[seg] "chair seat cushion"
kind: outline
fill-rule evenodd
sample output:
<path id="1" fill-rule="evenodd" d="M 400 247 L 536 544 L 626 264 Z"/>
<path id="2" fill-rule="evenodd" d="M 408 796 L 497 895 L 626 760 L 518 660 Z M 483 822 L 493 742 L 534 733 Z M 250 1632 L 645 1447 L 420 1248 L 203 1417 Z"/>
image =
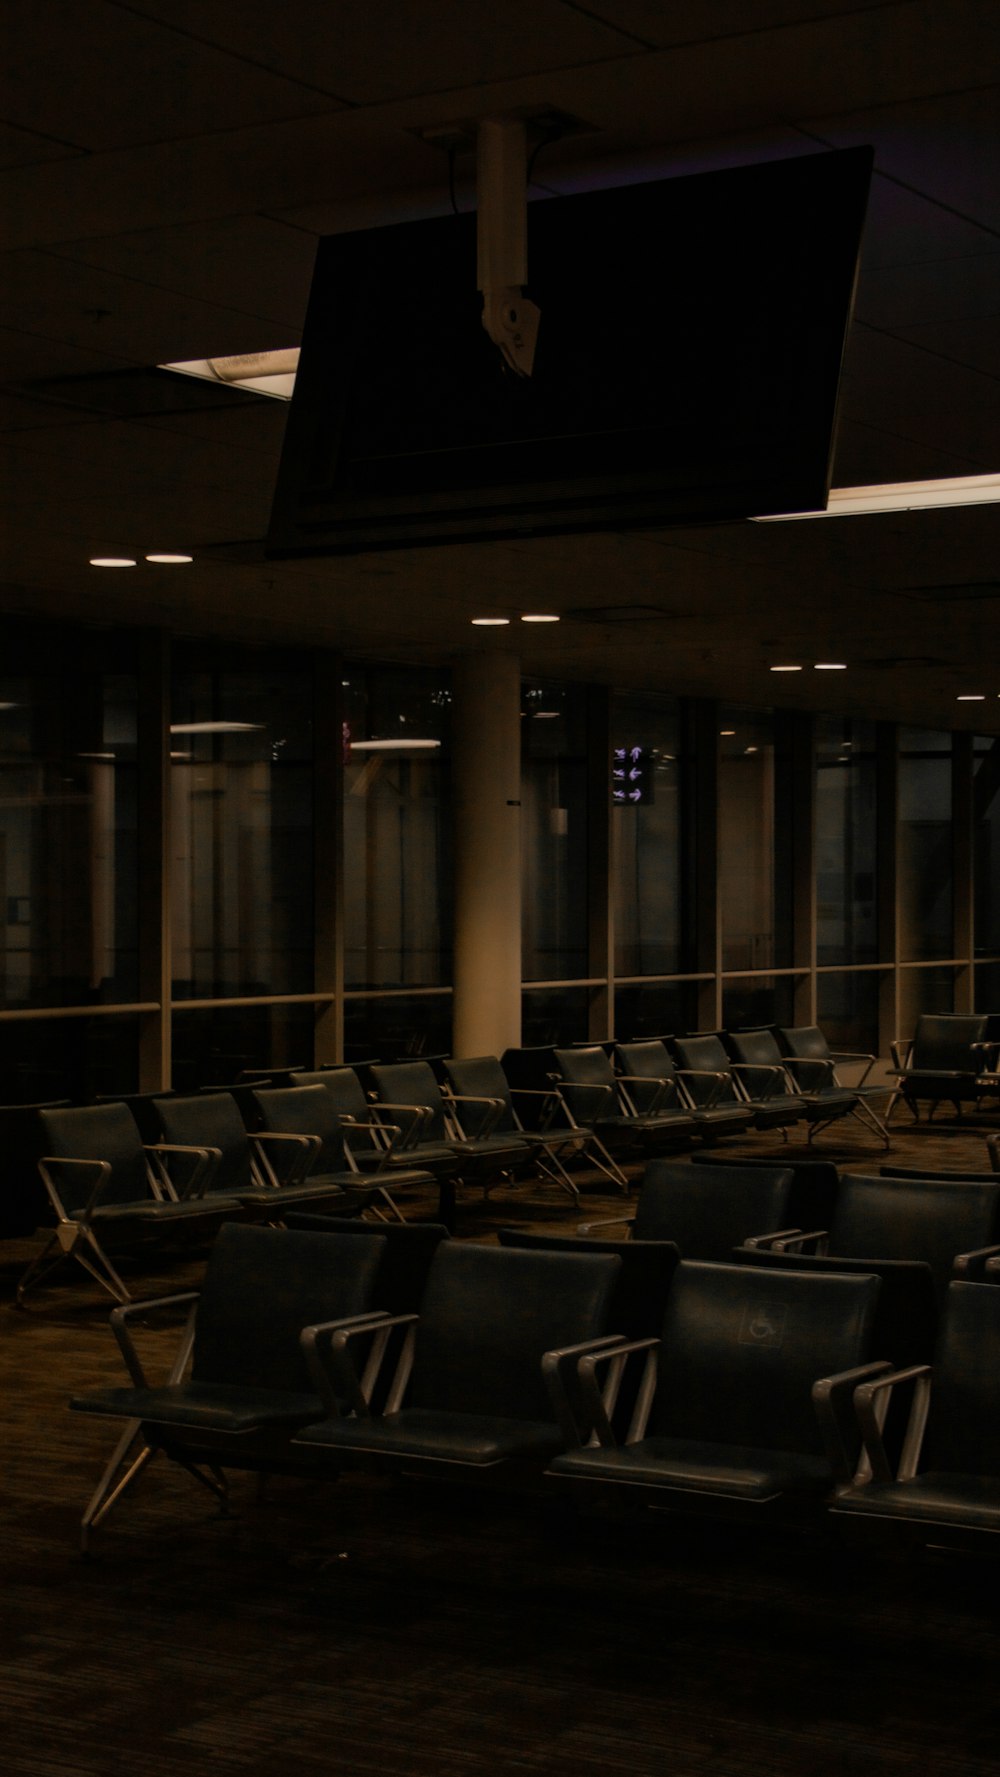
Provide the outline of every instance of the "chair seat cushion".
<path id="1" fill-rule="evenodd" d="M 850 1488 L 838 1497 L 834 1509 L 838 1512 L 884 1517 L 911 1522 L 927 1522 L 1000 1532 L 1000 1477 L 929 1471 L 905 1482 L 875 1483 Z"/>
<path id="2" fill-rule="evenodd" d="M 306 1427 L 295 1441 L 337 1450 L 406 1458 L 417 1458 L 484 1467 L 517 1457 L 532 1457 L 545 1462 L 561 1448 L 564 1441 L 556 1425 L 487 1415 L 462 1414 L 414 1407 L 385 1417 L 368 1420 L 346 1419 L 328 1420 Z"/>
<path id="3" fill-rule="evenodd" d="M 279 1425 L 298 1426 L 320 1416 L 324 1409 L 317 1395 L 292 1393 L 269 1389 L 191 1382 L 157 1388 L 108 1388 L 71 1399 L 72 1409 L 100 1415 L 136 1419 L 150 1425 L 167 1425 L 245 1434 L 262 1427 Z"/>
<path id="4" fill-rule="evenodd" d="M 794 1453 L 683 1439 L 651 1438 L 636 1444 L 613 1447 L 590 1447 L 561 1454 L 550 1464 L 551 1473 L 589 1480 L 730 1496 L 761 1503 L 789 1491 L 821 1491 L 832 1483 L 829 1467 L 822 1458 Z"/>
<path id="5" fill-rule="evenodd" d="M 91 1220 L 95 1226 L 119 1222 L 157 1226 L 171 1222 L 189 1222 L 200 1216 L 216 1220 L 228 1208 L 235 1212 L 239 1210 L 239 1203 L 234 1197 L 215 1196 L 176 1202 L 151 1199 L 132 1202 L 98 1205 L 88 1218 L 85 1210 L 73 1211 L 70 1219 L 78 1221 Z"/>

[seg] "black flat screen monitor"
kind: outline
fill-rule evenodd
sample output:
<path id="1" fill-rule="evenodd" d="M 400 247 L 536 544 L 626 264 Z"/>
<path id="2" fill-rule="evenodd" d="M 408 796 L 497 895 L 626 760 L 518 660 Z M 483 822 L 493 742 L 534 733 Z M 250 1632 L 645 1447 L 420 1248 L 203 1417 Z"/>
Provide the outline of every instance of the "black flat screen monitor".
<path id="1" fill-rule="evenodd" d="M 483 328 L 476 279 L 476 218 L 468 213 L 327 237 L 320 242 L 268 539 L 268 554 L 305 556 L 462 541 L 702 522 L 823 508 L 829 491 L 838 390 L 872 164 L 872 150 L 859 148 L 533 202 L 528 207 L 528 293 L 542 311 L 533 376 L 513 375 Z"/>

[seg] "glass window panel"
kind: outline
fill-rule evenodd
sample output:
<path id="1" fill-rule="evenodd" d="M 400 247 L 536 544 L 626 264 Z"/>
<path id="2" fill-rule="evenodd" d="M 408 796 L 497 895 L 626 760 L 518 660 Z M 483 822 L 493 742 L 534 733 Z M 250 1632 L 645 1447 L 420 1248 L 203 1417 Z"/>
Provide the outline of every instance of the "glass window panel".
<path id="1" fill-rule="evenodd" d="M 345 1060 L 352 1065 L 371 1060 L 390 1062 L 446 1056 L 451 1053 L 452 1029 L 452 999 L 450 994 L 377 997 L 348 1000 L 345 1005 Z"/>
<path id="2" fill-rule="evenodd" d="M 986 963 L 977 963 L 975 967 L 975 1007 L 976 1011 L 990 1013 L 994 1021 L 990 1031 L 991 1038 L 994 1034 L 1000 1041 L 1000 960 Z"/>
<path id="3" fill-rule="evenodd" d="M 758 978 L 727 981 L 723 983 L 723 1029 L 728 1030 L 747 1029 L 770 1025 L 790 1025 L 794 1023 L 794 1001 L 795 977 Z"/>
<path id="4" fill-rule="evenodd" d="M 172 1085 L 177 1091 L 184 1092 L 234 1084 L 245 1070 L 313 1065 L 315 1009 L 311 1004 L 288 1005 L 262 1005 L 177 1010 L 173 1017 Z"/>
<path id="5" fill-rule="evenodd" d="M 817 1020 L 831 1048 L 836 1050 L 878 1054 L 880 976 L 874 973 L 845 974 L 820 974 L 817 979 Z"/>
<path id="6" fill-rule="evenodd" d="M 877 849 L 875 724 L 820 715 L 816 730 L 816 871 L 817 961 L 821 964 L 858 963 L 878 960 L 876 872 Z"/>
<path id="7" fill-rule="evenodd" d="M 106 673 L 89 666 L 84 657 L 65 669 L 0 679 L 0 1005 L 13 1008 L 117 1002 L 137 998 L 136 679 L 133 672 Z"/>
<path id="8" fill-rule="evenodd" d="M 615 1033 L 619 1041 L 638 1040 L 682 1033 L 695 1028 L 697 1023 L 697 984 L 686 982 L 671 983 L 629 984 L 615 986 Z"/>
<path id="9" fill-rule="evenodd" d="M 524 980 L 559 980 L 588 974 L 587 808 L 586 689 L 526 681 L 522 694 L 522 971 Z"/>
<path id="10" fill-rule="evenodd" d="M 663 696 L 614 694 L 611 702 L 611 729 L 615 770 L 642 772 L 639 801 L 628 801 L 629 785 L 625 779 L 613 786 L 625 799 L 612 810 L 612 841 L 615 953 L 615 972 L 622 975 L 675 973 L 691 967 L 687 884 L 694 874 L 691 840 L 685 829 L 686 762 L 682 756 L 680 711 L 677 700 Z M 631 762 L 637 751 L 641 756 L 638 767 Z"/>
<path id="11" fill-rule="evenodd" d="M 975 955 L 980 956 L 1000 956 L 1000 792 L 1000 740 L 996 737 L 975 737 L 973 744 L 973 786 Z"/>
<path id="12" fill-rule="evenodd" d="M 913 1035 L 918 1017 L 922 1014 L 950 1014 L 954 1012 L 955 970 L 947 968 L 903 968 L 899 975 L 899 1028 L 895 1034 L 898 1038 L 909 1039 Z"/>
<path id="13" fill-rule="evenodd" d="M 526 988 L 522 996 L 522 1045 L 528 1047 L 552 1045 L 560 1046 L 587 1041 L 589 1034 L 589 1019 L 593 990 L 588 987 L 565 987 L 561 988 Z"/>
<path id="14" fill-rule="evenodd" d="M 720 857 L 719 890 L 723 937 L 723 969 L 755 969 L 786 965 L 792 961 L 792 904 L 789 760 L 784 738 L 785 726 L 769 711 L 723 708 L 720 721 L 719 808 Z"/>
<path id="15" fill-rule="evenodd" d="M 173 680 L 171 729 L 173 987 L 174 999 L 229 997 L 245 994 L 309 992 L 313 986 L 313 819 L 312 676 L 309 668 L 284 668 L 263 662 L 244 669 L 202 663 L 193 649 L 178 658 Z"/>
<path id="16" fill-rule="evenodd" d="M 898 887 L 900 957 L 904 961 L 920 961 L 953 955 L 952 788 L 952 751 L 950 734 L 907 728 L 900 732 L 899 770 Z"/>
<path id="17" fill-rule="evenodd" d="M 451 981 L 452 880 L 449 773 L 450 691 L 445 673 L 352 667 L 345 670 L 345 794 L 344 798 L 345 968 L 348 987 L 434 986 Z"/>
<path id="18" fill-rule="evenodd" d="M 58 1017 L 0 1022 L 0 1104 L 24 1104 L 66 1099 L 84 1103 L 99 1095 L 134 1092 L 138 1089 L 139 1015 L 110 1015 L 90 1017 Z"/>

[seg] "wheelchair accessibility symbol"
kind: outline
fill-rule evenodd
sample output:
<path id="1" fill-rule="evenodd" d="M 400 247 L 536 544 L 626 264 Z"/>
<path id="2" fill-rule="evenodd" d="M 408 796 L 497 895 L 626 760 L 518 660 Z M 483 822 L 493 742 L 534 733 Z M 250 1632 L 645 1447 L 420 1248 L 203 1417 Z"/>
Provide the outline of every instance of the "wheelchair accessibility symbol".
<path id="1" fill-rule="evenodd" d="M 778 1302 L 770 1303 L 745 1304 L 741 1325 L 740 1343 L 771 1349 L 780 1347 L 784 1338 L 787 1315 L 786 1305 Z"/>

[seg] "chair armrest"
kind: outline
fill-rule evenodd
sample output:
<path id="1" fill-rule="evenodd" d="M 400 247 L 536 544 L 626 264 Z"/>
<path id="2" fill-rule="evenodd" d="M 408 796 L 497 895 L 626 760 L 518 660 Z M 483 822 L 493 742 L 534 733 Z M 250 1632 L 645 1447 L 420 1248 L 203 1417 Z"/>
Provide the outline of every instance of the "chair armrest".
<path id="1" fill-rule="evenodd" d="M 342 1400 L 358 1418 L 371 1418 L 371 1394 L 382 1364 L 391 1330 L 400 1325 L 412 1326 L 419 1317 L 415 1314 L 389 1315 L 377 1311 L 308 1326 L 301 1331 L 300 1340 L 307 1367 L 326 1408 L 332 1417 L 340 1416 Z M 360 1374 L 347 1347 L 350 1339 L 362 1335 L 374 1335 L 371 1351 Z M 406 1380 L 412 1365 L 412 1339 L 408 1338 L 399 1362 L 408 1357 Z"/>
<path id="2" fill-rule="evenodd" d="M 635 1221 L 635 1214 L 631 1213 L 578 1224 L 576 1230 L 578 1234 L 587 1235 L 610 1226 L 618 1226 L 631 1227 Z M 627 1234 L 622 1238 L 628 1238 Z"/>
<path id="3" fill-rule="evenodd" d="M 399 1151 L 404 1151 L 413 1145 L 420 1138 L 420 1133 L 432 1119 L 434 1112 L 427 1106 L 402 1104 L 379 1100 L 373 1101 L 371 1106 L 373 1117 L 377 1122 L 382 1122 L 381 1113 L 387 1111 L 399 1118 Z"/>
<path id="4" fill-rule="evenodd" d="M 930 1364 L 917 1364 L 895 1371 L 891 1370 L 872 1381 L 863 1383 L 855 1390 L 854 1403 L 863 1442 L 863 1451 L 855 1479 L 862 1484 L 870 1479 L 880 1482 L 889 1482 L 894 1478 L 882 1437 L 882 1433 L 892 1389 L 898 1385 L 910 1381 L 914 1382 L 914 1395 L 903 1443 L 896 1480 L 912 1479 L 916 1472 L 928 1413 L 932 1370 Z"/>
<path id="5" fill-rule="evenodd" d="M 802 1252 L 807 1242 L 813 1242 L 818 1245 L 828 1239 L 828 1232 L 824 1230 L 806 1232 L 796 1229 L 787 1229 L 752 1237 L 748 1237 L 741 1243 L 744 1248 L 782 1252 Z"/>
<path id="6" fill-rule="evenodd" d="M 886 1375 L 893 1369 L 890 1362 L 882 1360 L 868 1363 L 816 1381 L 812 1388 L 812 1400 L 817 1413 L 824 1445 L 834 1476 L 839 1480 L 849 1480 L 855 1466 L 851 1433 L 856 1431 L 856 1420 L 853 1408 L 856 1388 L 865 1381 Z"/>
<path id="7" fill-rule="evenodd" d="M 257 1131 L 250 1134 L 249 1139 L 267 1174 L 267 1182 L 279 1190 L 284 1185 L 292 1185 L 300 1182 L 307 1176 L 311 1166 L 322 1145 L 321 1138 L 317 1135 L 272 1131 Z M 267 1147 L 272 1144 L 280 1150 L 283 1144 L 290 1155 L 289 1165 L 283 1169 L 280 1176 Z"/>
<path id="8" fill-rule="evenodd" d="M 775 1064 L 732 1062 L 730 1071 L 738 1080 L 750 1102 L 758 1102 L 768 1096 L 775 1096 L 786 1092 L 790 1084 L 782 1066 Z M 765 1080 L 758 1091 L 752 1091 L 744 1075 L 758 1076 L 767 1075 L 770 1081 Z"/>
<path id="9" fill-rule="evenodd" d="M 176 1201 L 184 1201 L 203 1196 L 221 1161 L 222 1155 L 219 1148 L 185 1145 L 160 1141 L 145 1146 L 145 1153 L 155 1165 L 156 1171 L 167 1194 Z M 179 1155 L 193 1160 L 194 1164 L 182 1187 L 178 1188 L 162 1158 L 169 1155 Z"/>
<path id="10" fill-rule="evenodd" d="M 660 1346 L 657 1339 L 628 1342 L 620 1335 L 607 1335 L 571 1346 L 548 1351 L 542 1357 L 542 1373 L 568 1448 L 580 1448 L 591 1442 L 613 1447 L 617 1442 L 610 1419 L 617 1396 L 626 1356 L 632 1351 Z M 598 1363 L 609 1359 L 620 1360 L 613 1367 L 603 1390 L 597 1384 L 596 1374 Z"/>
<path id="11" fill-rule="evenodd" d="M 1000 1246 L 994 1245 L 988 1247 L 957 1255 L 953 1258 L 952 1271 L 952 1279 L 969 1282 L 987 1281 L 987 1272 L 991 1277 L 1000 1266 L 994 1267 L 993 1263 L 1000 1254 Z"/>
<path id="12" fill-rule="evenodd" d="M 913 1039 L 902 1039 L 896 1038 L 891 1041 L 889 1046 L 895 1070 L 905 1070 L 909 1065 L 913 1047 Z"/>
<path id="13" fill-rule="evenodd" d="M 94 1210 L 99 1206 L 101 1193 L 111 1176 L 112 1169 L 109 1162 L 100 1160 L 55 1156 L 42 1156 L 38 1162 L 38 1168 L 51 1202 L 61 1223 L 79 1219 L 88 1222 Z M 50 1176 L 49 1168 L 88 1169 L 96 1175 L 89 1198 L 77 1217 L 69 1217 L 62 1202 L 55 1179 Z"/>
<path id="14" fill-rule="evenodd" d="M 654 1115 L 662 1108 L 678 1096 L 678 1086 L 675 1078 L 667 1078 L 656 1080 L 647 1076 L 618 1075 L 618 1084 L 626 1089 L 635 1086 L 650 1090 L 650 1102 L 643 1107 L 641 1115 Z M 630 1100 L 633 1095 L 626 1093 Z"/>
<path id="15" fill-rule="evenodd" d="M 865 1064 L 859 1080 L 855 1084 L 859 1085 L 864 1084 L 876 1062 L 877 1056 L 869 1052 L 860 1052 L 838 1051 L 832 1053 L 832 1059 L 834 1063 Z"/>
<path id="16" fill-rule="evenodd" d="M 479 1106 L 484 1107 L 483 1125 L 474 1132 L 474 1139 L 491 1136 L 504 1110 L 504 1099 L 489 1096 L 456 1094 L 446 1087 L 442 1087 L 442 1096 L 447 1106 Z M 459 1138 L 464 1140 L 466 1132 L 458 1125 Z"/>
<path id="17" fill-rule="evenodd" d="M 150 1386 L 127 1322 L 136 1315 L 144 1315 L 161 1308 L 187 1306 L 191 1309 L 178 1352 L 171 1367 L 167 1385 L 179 1380 L 187 1364 L 193 1344 L 194 1328 L 194 1306 L 200 1298 L 200 1291 L 186 1291 L 163 1297 L 148 1299 L 122 1305 L 113 1310 L 110 1317 L 110 1324 L 132 1382 L 138 1389 Z"/>
<path id="18" fill-rule="evenodd" d="M 836 1083 L 835 1060 L 831 1057 L 796 1057 L 790 1056 L 785 1058 L 785 1069 L 792 1077 L 794 1084 L 799 1085 L 799 1070 L 822 1070 L 827 1084 Z"/>
<path id="19" fill-rule="evenodd" d="M 676 1077 L 687 1087 L 687 1081 L 709 1081 L 714 1083 L 714 1088 L 709 1097 L 695 1108 L 713 1109 L 726 1083 L 732 1083 L 732 1075 L 726 1071 L 689 1069 L 677 1069 Z"/>
<path id="20" fill-rule="evenodd" d="M 986 1144 L 992 1170 L 1000 1174 L 1000 1135 L 994 1133 L 986 1136 Z"/>
<path id="21" fill-rule="evenodd" d="M 521 1099 L 539 1098 L 545 1101 L 541 1107 L 541 1118 L 540 1131 L 546 1131 L 552 1124 L 552 1120 L 561 1104 L 558 1093 L 554 1088 L 541 1088 L 511 1087 L 511 1098 L 516 1114 L 517 1101 Z"/>

